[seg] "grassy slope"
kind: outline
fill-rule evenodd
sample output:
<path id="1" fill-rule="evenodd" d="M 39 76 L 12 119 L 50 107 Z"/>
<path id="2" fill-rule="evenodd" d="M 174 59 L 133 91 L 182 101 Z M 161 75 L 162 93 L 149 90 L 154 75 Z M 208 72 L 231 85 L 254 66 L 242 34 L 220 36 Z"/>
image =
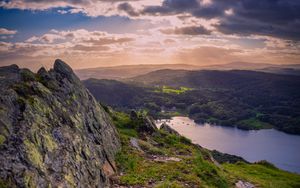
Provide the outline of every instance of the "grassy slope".
<path id="1" fill-rule="evenodd" d="M 300 175 L 290 173 L 277 169 L 268 163 L 254 164 L 248 164 L 241 162 L 234 164 L 225 164 L 218 166 L 210 158 L 210 151 L 199 147 L 193 144 L 186 138 L 168 134 L 164 132 L 160 131 L 151 136 L 140 135 L 135 129 L 138 125 L 130 120 L 128 115 L 121 113 L 113 113 L 112 116 L 120 134 L 122 142 L 122 150 L 117 157 L 117 164 L 122 174 L 117 177 L 119 184 L 127 186 L 166 187 L 234 187 L 235 182 L 239 180 L 248 181 L 259 187 L 300 187 Z M 176 157 L 181 161 L 174 161 L 158 162 L 153 159 L 159 157 Z M 132 147 L 129 139 L 133 137 L 137 139 L 142 151 Z"/>
<path id="2" fill-rule="evenodd" d="M 300 187 L 300 179 L 299 175 L 283 171 L 268 165 L 269 164 L 254 164 L 248 165 L 244 163 L 239 163 L 235 164 L 225 164 L 223 165 L 224 169 L 228 171 L 232 174 L 231 178 L 236 179 L 239 177 L 250 182 L 253 182 L 262 187 L 279 188 Z"/>

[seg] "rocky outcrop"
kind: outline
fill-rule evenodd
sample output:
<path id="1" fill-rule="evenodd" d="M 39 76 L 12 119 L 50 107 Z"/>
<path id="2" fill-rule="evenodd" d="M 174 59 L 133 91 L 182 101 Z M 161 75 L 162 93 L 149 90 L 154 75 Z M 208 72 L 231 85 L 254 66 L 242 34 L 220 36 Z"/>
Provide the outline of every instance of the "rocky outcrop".
<path id="1" fill-rule="evenodd" d="M 235 182 L 235 187 L 238 188 L 254 188 L 256 187 L 252 184 L 251 183 L 240 180 L 236 183 Z"/>
<path id="2" fill-rule="evenodd" d="M 177 136 L 180 136 L 180 134 L 175 130 L 165 123 L 164 123 L 160 126 L 160 130 L 162 130 L 166 132 L 166 133 L 173 134 Z"/>
<path id="3" fill-rule="evenodd" d="M 130 115 L 131 120 L 137 124 L 137 131 L 141 134 L 146 134 L 151 135 L 153 133 L 157 132 L 158 129 L 157 128 L 155 122 L 152 117 L 142 114 L 138 114 L 134 111 L 132 111 Z"/>
<path id="4" fill-rule="evenodd" d="M 71 68 L 61 60 L 56 60 L 53 68 L 49 71 L 42 68 L 35 74 L 26 69 L 21 69 L 14 65 L 0 68 L 0 166 L 0 184 L 9 187 L 103 187 L 108 186 L 109 180 L 109 176 L 114 173 L 115 169 L 114 156 L 121 146 L 115 129 L 108 115 L 87 90 L 73 72 Z"/>
<path id="5" fill-rule="evenodd" d="M 219 163 L 233 163 L 231 164 L 239 162 L 250 163 L 241 157 L 239 156 L 238 156 L 225 153 L 220 152 L 216 150 L 212 150 L 211 153 L 211 154 L 214 159 L 215 160 Z"/>

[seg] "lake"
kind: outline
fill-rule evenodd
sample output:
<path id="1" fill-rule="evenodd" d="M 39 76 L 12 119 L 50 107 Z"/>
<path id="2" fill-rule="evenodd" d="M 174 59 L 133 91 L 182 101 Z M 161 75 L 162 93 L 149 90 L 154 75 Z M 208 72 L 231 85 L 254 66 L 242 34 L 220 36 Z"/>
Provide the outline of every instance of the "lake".
<path id="1" fill-rule="evenodd" d="M 207 124 L 198 124 L 188 117 L 174 117 L 166 123 L 184 136 L 190 139 L 195 143 L 212 150 L 214 149 L 225 153 L 237 155 L 242 157 L 248 161 L 253 162 L 261 160 L 266 160 L 272 163 L 279 168 L 292 172 L 300 173 L 300 136 L 287 134 L 273 129 L 269 129 L 254 131 L 247 131 L 229 127 L 218 126 Z M 157 122 L 158 126 L 162 123 L 161 122 Z"/>

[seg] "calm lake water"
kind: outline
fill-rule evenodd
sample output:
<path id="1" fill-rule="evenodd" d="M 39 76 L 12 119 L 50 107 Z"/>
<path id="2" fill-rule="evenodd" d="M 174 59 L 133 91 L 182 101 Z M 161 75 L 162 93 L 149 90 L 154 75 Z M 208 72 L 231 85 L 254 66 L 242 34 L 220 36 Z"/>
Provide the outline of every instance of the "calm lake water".
<path id="1" fill-rule="evenodd" d="M 195 143 L 212 150 L 213 149 L 226 153 L 237 155 L 242 157 L 248 161 L 253 162 L 261 160 L 266 160 L 272 163 L 279 168 L 289 171 L 300 173 L 300 136 L 287 134 L 273 129 L 254 131 L 246 131 L 234 128 L 228 127 L 216 126 L 208 124 L 197 124 L 191 119 L 187 117 L 173 117 L 167 124 L 184 136 L 190 139 Z"/>

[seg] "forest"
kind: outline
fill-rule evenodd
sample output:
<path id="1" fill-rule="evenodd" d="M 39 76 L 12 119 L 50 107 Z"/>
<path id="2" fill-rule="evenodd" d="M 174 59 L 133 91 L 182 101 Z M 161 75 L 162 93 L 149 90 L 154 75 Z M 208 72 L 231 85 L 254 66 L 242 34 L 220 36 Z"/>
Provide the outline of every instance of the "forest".
<path id="1" fill-rule="evenodd" d="M 135 110 L 145 110 L 152 116 L 156 118 L 167 118 L 177 115 L 187 115 L 199 123 L 207 122 L 213 124 L 225 126 L 233 126 L 241 129 L 252 130 L 268 128 L 275 128 L 282 131 L 293 134 L 300 134 L 300 77 L 249 71 L 236 70 L 230 71 L 213 71 L 209 70 L 199 71 L 171 70 L 159 70 L 150 73 L 121 81 L 89 79 L 84 81 L 85 85 L 96 98 L 103 103 L 124 111 Z"/>

